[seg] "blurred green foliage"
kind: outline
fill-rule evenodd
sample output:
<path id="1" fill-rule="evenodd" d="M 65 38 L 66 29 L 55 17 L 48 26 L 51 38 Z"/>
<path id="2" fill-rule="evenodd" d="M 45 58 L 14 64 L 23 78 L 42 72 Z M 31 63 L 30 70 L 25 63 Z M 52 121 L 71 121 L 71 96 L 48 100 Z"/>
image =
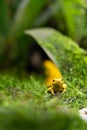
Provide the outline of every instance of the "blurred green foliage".
<path id="1" fill-rule="evenodd" d="M 23 40 L 23 35 L 22 35 L 25 29 L 27 29 L 39 27 L 52 27 L 56 29 L 66 35 L 70 37 L 74 40 L 81 44 L 81 46 L 85 47 L 86 49 L 87 45 L 86 40 L 85 41 L 83 39 L 85 38 L 86 39 L 87 27 L 87 11 L 86 0 L 42 0 L 44 1 L 38 0 L 39 1 L 33 0 L 1 0 L 0 3 L 0 60 L 2 63 L 0 66 L 8 66 L 9 63 L 10 65 L 12 61 L 16 62 L 19 57 L 20 60 L 21 51 L 19 55 L 19 52 L 21 47 L 23 44 L 23 48 L 26 48 L 27 44 L 31 43 L 31 41 L 30 40 L 25 42 L 25 41 L 19 44 L 19 40 L 17 39 L 22 38 Z M 21 57 L 24 55 L 25 55 L 25 51 L 23 50 L 22 49 L 23 54 Z M 5 59 L 4 61 L 5 57 L 7 57 L 6 62 Z M 28 50 L 29 49 L 25 50 L 28 51 Z"/>

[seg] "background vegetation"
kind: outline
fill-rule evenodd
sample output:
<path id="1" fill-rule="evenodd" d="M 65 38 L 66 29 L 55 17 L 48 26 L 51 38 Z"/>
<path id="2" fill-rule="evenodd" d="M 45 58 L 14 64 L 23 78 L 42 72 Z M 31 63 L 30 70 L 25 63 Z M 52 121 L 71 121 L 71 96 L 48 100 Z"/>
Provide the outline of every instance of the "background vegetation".
<path id="1" fill-rule="evenodd" d="M 0 0 L 0 74 L 0 130 L 16 130 L 27 129 L 31 127 L 31 129 L 56 129 L 77 130 L 77 128 L 85 130 L 87 124 L 79 118 L 79 109 L 87 106 L 86 100 L 87 94 L 87 60 L 87 54 L 86 50 L 87 46 L 87 0 L 25 0 Z M 63 94 L 57 96 L 53 96 L 47 93 L 47 90 L 44 79 L 44 75 L 38 72 L 44 72 L 43 71 L 42 64 L 46 58 L 51 59 L 60 69 L 67 84 L 67 91 Z M 32 61 L 33 57 L 29 57 L 37 50 L 39 52 L 40 58 L 38 61 L 39 65 L 35 68 L 32 67 Z M 33 73 L 29 73 L 32 69 Z M 35 72 L 37 72 L 37 76 L 36 77 Z M 49 29 L 48 27 L 52 28 L 54 29 Z M 41 27 L 43 29 L 37 29 Z M 39 67 L 41 71 L 38 69 Z M 28 35 L 24 34 L 27 33 Z"/>

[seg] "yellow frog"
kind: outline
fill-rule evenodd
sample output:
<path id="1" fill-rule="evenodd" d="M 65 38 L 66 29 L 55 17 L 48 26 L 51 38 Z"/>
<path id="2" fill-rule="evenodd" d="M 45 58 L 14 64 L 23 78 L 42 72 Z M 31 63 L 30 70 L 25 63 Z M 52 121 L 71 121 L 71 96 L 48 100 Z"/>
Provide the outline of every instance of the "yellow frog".
<path id="1" fill-rule="evenodd" d="M 48 88 L 48 92 L 52 93 L 53 94 L 65 92 L 67 86 L 68 85 L 64 84 L 63 78 L 62 80 L 62 76 L 58 68 L 52 61 L 48 60 L 44 61 L 44 65 L 43 63 L 45 69 L 45 73 L 47 77 L 46 80 L 46 84 Z"/>
<path id="2" fill-rule="evenodd" d="M 67 86 L 68 85 L 64 84 L 64 82 L 62 78 L 57 78 L 59 79 L 53 79 L 52 83 L 49 87 L 48 85 L 48 92 L 53 94 L 53 95 L 57 93 L 61 93 L 65 92 Z"/>

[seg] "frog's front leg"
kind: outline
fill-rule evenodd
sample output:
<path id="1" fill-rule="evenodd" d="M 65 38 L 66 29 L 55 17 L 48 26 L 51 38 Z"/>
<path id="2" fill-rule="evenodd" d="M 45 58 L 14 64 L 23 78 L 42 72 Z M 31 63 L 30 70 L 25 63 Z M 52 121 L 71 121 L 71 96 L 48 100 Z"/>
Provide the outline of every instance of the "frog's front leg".
<path id="1" fill-rule="evenodd" d="M 54 95 L 56 94 L 54 92 L 51 86 L 50 88 L 49 86 L 48 91 L 49 92 L 50 92 Z"/>

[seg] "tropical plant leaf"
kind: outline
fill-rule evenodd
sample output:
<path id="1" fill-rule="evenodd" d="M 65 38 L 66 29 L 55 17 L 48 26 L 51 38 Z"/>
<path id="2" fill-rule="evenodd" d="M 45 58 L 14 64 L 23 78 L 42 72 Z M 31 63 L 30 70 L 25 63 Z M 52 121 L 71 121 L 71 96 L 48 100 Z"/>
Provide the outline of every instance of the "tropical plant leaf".
<path id="1" fill-rule="evenodd" d="M 49 3 L 49 7 L 41 13 L 39 17 L 36 19 L 35 24 L 37 26 L 42 26 L 44 24 L 51 18 L 55 15 L 59 13 L 60 15 L 60 5 L 58 0 L 56 0 L 50 4 Z M 58 20 L 58 19 L 57 18 L 57 20 Z"/>
<path id="2" fill-rule="evenodd" d="M 7 35 L 8 34 L 9 22 L 8 12 L 8 8 L 7 5 L 6 0 L 0 0 L 0 33 L 2 33 L 2 35 Z"/>
<path id="3" fill-rule="evenodd" d="M 53 29 L 49 28 L 40 28 L 42 29 L 37 29 L 29 30 L 25 31 L 25 33 L 32 36 L 43 49 L 53 62 L 59 67 L 62 74 L 66 80 L 68 85 L 75 86 L 79 86 L 81 87 L 87 85 L 87 61 L 86 59 L 87 57 L 84 56 L 85 52 L 80 48 L 79 47 L 75 42 Z"/>
<path id="4" fill-rule="evenodd" d="M 60 13 L 62 13 L 63 16 L 66 24 L 67 30 L 68 35 L 73 39 L 77 41 L 81 39 L 80 38 L 82 37 L 84 31 L 85 19 L 84 14 L 85 16 L 85 8 L 84 10 L 86 3 L 84 0 L 61 0 L 63 1 L 59 0 L 60 8 L 61 8 Z M 59 12 L 58 13 L 59 15 Z"/>
<path id="5" fill-rule="evenodd" d="M 24 29 L 31 27 L 32 27 L 33 24 L 36 18 L 40 11 L 47 1 L 45 0 L 40 1 L 42 0 L 38 0 L 37 4 L 36 1 L 37 0 L 22 0 L 22 1 L 19 6 L 14 18 L 13 23 L 10 30 L 10 35 L 12 35 L 14 37 L 21 33 Z"/>

